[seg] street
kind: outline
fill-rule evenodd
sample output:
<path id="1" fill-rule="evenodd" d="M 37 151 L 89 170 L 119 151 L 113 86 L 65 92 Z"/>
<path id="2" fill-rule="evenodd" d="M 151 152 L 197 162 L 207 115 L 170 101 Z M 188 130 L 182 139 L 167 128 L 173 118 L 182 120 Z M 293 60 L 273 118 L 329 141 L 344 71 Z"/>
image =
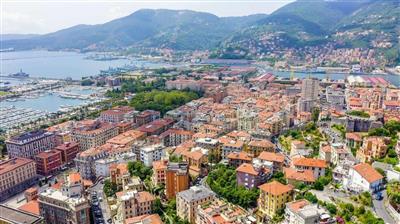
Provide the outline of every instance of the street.
<path id="1" fill-rule="evenodd" d="M 373 206 L 374 210 L 377 214 L 380 217 L 388 224 L 395 224 L 396 222 L 389 213 L 386 208 L 384 204 L 384 201 L 388 199 L 387 198 L 386 190 L 384 191 L 382 191 L 383 199 L 381 200 L 377 200 L 373 199 Z"/>
<path id="2" fill-rule="evenodd" d="M 93 213 L 94 223 L 98 224 L 105 223 L 112 223 L 112 219 L 112 218 L 108 209 L 107 200 L 104 194 L 103 193 L 103 189 L 104 183 L 103 185 L 101 180 L 98 183 L 94 185 L 89 189 L 92 205 L 92 209 Z"/>

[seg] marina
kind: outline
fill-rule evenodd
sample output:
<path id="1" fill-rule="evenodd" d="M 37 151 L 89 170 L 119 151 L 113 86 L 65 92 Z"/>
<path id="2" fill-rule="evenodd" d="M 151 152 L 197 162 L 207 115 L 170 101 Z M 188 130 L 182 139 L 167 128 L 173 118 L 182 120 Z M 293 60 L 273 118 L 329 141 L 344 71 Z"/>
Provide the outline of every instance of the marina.
<path id="1" fill-rule="evenodd" d="M 18 108 L 14 106 L 6 106 L 2 104 L 0 108 L 0 129 L 7 131 L 7 130 L 15 128 L 24 125 L 26 125 L 39 119 L 49 116 L 49 113 L 43 111 L 31 109 L 29 108 Z"/>

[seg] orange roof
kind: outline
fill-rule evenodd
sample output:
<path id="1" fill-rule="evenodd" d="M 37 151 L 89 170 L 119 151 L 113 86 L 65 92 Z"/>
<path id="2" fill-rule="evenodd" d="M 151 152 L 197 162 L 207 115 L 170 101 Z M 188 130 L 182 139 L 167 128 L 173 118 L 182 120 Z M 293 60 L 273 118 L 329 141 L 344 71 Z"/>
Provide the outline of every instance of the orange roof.
<path id="1" fill-rule="evenodd" d="M 258 173 L 251 164 L 247 163 L 244 163 L 240 165 L 236 170 L 236 172 L 240 172 L 249 174 L 254 176 L 258 175 Z"/>
<path id="2" fill-rule="evenodd" d="M 33 200 L 19 207 L 18 209 L 32 214 L 39 215 L 40 215 L 39 204 L 37 200 Z"/>
<path id="3" fill-rule="evenodd" d="M 346 133 L 346 139 L 352 139 L 356 141 L 361 141 L 362 139 L 362 137 L 360 133 L 354 132 L 350 132 L 352 133 Z"/>
<path id="4" fill-rule="evenodd" d="M 157 171 L 158 170 L 166 170 L 168 161 L 166 160 L 157 160 L 159 161 L 154 161 L 153 164 L 153 169 Z"/>
<path id="5" fill-rule="evenodd" d="M 229 153 L 227 157 L 228 159 L 237 160 L 243 160 L 250 161 L 253 159 L 247 154 L 249 153 L 243 152 L 231 152 L 233 153 Z"/>
<path id="6" fill-rule="evenodd" d="M 262 151 L 258 157 L 260 160 L 264 160 L 269 161 L 283 163 L 285 159 L 285 156 L 283 154 L 279 153 L 275 153 L 263 151 L 263 153 Z"/>
<path id="7" fill-rule="evenodd" d="M 325 168 L 327 167 L 327 164 L 325 160 L 309 158 L 302 157 L 304 158 L 297 158 L 293 160 L 293 165 L 298 166 L 314 167 Z"/>
<path id="8" fill-rule="evenodd" d="M 35 187 L 30 187 L 32 188 L 28 188 L 28 189 L 24 191 L 27 193 L 33 193 L 38 191 L 39 190 Z"/>
<path id="9" fill-rule="evenodd" d="M 69 177 L 69 182 L 77 182 L 81 181 L 81 177 L 80 173 L 70 173 L 68 179 Z"/>
<path id="10" fill-rule="evenodd" d="M 85 188 L 90 187 L 94 184 L 93 183 L 91 180 L 83 179 L 83 184 Z"/>
<path id="11" fill-rule="evenodd" d="M 257 147 L 270 148 L 275 148 L 275 145 L 271 142 L 267 140 L 254 140 L 249 143 L 249 146 Z"/>
<path id="12" fill-rule="evenodd" d="M 148 224 L 163 224 L 163 223 L 159 215 L 157 214 L 147 214 L 139 216 L 138 216 L 126 219 L 125 222 L 125 224 Z"/>
<path id="13" fill-rule="evenodd" d="M 295 188 L 291 185 L 285 185 L 277 181 L 271 181 L 273 182 L 263 184 L 258 187 L 263 191 L 276 196 L 279 195 L 292 191 Z"/>
<path id="14" fill-rule="evenodd" d="M 199 160 L 205 155 L 200 151 L 202 150 L 196 150 L 191 152 L 190 152 L 186 154 L 186 156 L 194 160 Z"/>
<path id="15" fill-rule="evenodd" d="M 155 200 L 155 196 L 150 193 L 146 191 L 141 191 L 143 192 L 138 192 L 138 197 L 136 198 L 140 204 L 141 203 L 146 202 L 153 201 Z"/>
<path id="16" fill-rule="evenodd" d="M 306 182 L 315 182 L 315 178 L 313 174 L 313 171 L 310 170 L 298 171 L 292 168 L 284 168 L 285 178 L 287 179 L 299 181 Z"/>
<path id="17" fill-rule="evenodd" d="M 370 183 L 372 183 L 378 180 L 383 179 L 383 176 L 370 165 L 366 163 L 361 163 L 356 165 L 352 168 L 356 171 L 365 179 Z"/>
<path id="18" fill-rule="evenodd" d="M 307 200 L 303 199 L 299 199 L 301 200 L 294 201 L 287 204 L 287 207 L 292 210 L 292 211 L 297 212 L 304 207 L 310 204 Z"/>

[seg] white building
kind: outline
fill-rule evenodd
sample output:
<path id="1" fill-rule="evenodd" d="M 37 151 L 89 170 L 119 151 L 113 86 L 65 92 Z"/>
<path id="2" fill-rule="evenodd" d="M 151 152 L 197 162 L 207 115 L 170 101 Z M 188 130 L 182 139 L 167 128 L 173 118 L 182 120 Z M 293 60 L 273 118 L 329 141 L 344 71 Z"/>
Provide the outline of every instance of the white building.
<path id="1" fill-rule="evenodd" d="M 366 163 L 360 163 L 350 168 L 348 176 L 343 180 L 343 184 L 348 190 L 352 190 L 358 192 L 365 191 L 372 192 L 372 193 L 380 190 L 382 186 L 383 180 L 383 176 L 370 165 Z"/>
<path id="2" fill-rule="evenodd" d="M 126 153 L 116 156 L 118 157 L 113 157 L 102 159 L 95 161 L 95 173 L 96 177 L 101 177 L 99 176 L 108 177 L 110 174 L 109 166 L 112 164 L 121 163 L 126 163 L 130 161 L 136 161 L 136 154 L 129 152 L 130 153 Z"/>
<path id="3" fill-rule="evenodd" d="M 318 224 L 320 219 L 320 217 L 318 209 L 316 204 L 310 204 L 307 200 L 303 199 L 295 201 L 286 204 L 285 215 L 285 219 L 283 223 L 288 224 Z"/>
<path id="4" fill-rule="evenodd" d="M 162 158 L 165 154 L 165 147 L 159 144 L 155 145 L 146 146 L 140 149 L 140 159 L 144 164 L 145 166 L 152 167 L 153 162 L 156 161 L 161 160 Z"/>

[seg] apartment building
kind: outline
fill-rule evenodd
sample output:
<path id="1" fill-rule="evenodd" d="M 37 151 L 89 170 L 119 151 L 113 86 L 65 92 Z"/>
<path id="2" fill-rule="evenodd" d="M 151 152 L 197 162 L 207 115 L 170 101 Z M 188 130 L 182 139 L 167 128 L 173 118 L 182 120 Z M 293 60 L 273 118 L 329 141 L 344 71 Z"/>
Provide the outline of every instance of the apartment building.
<path id="1" fill-rule="evenodd" d="M 290 184 L 294 186 L 299 183 L 302 183 L 306 185 L 310 185 L 314 184 L 316 179 L 312 170 L 297 170 L 292 168 L 284 167 L 283 170 L 285 177 L 287 180 L 288 184 Z"/>
<path id="2" fill-rule="evenodd" d="M 118 164 L 114 164 L 110 165 L 109 169 L 110 171 L 110 179 L 111 183 L 113 183 L 120 189 L 124 189 L 124 185 L 125 187 L 128 183 L 130 179 L 130 174 L 129 172 L 127 163 L 120 163 Z"/>
<path id="3" fill-rule="evenodd" d="M 282 171 L 285 161 L 285 157 L 284 155 L 280 153 L 277 153 L 264 151 L 260 153 L 260 154 L 257 158 L 262 162 L 272 162 L 273 166 L 273 172 Z"/>
<path id="4" fill-rule="evenodd" d="M 244 147 L 244 142 L 239 140 L 230 139 L 230 138 L 221 137 L 219 140 L 222 145 L 221 148 L 221 158 L 223 159 L 227 159 L 227 157 L 230 153 L 239 152 L 243 151 Z"/>
<path id="5" fill-rule="evenodd" d="M 317 205 L 311 203 L 304 199 L 299 200 L 295 201 L 288 203 L 287 203 L 285 211 L 285 223 L 290 224 L 319 224 L 320 218 L 320 214 L 319 214 Z"/>
<path id="6" fill-rule="evenodd" d="M 84 179 L 93 179 L 96 177 L 95 166 L 95 161 L 106 158 L 108 156 L 108 152 L 106 151 L 100 150 L 97 148 L 92 148 L 85 151 L 78 153 L 75 159 L 74 158 L 75 165 L 81 174 Z"/>
<path id="7" fill-rule="evenodd" d="M 146 133 L 147 136 L 158 135 L 166 131 L 170 128 L 171 128 L 175 121 L 169 118 L 165 118 L 163 119 L 158 119 L 151 122 L 143 125 L 138 128 L 139 131 Z"/>
<path id="8" fill-rule="evenodd" d="M 90 224 L 90 204 L 88 200 L 83 196 L 83 181 L 78 173 L 72 173 L 66 178 L 61 190 L 57 190 L 52 188 L 49 188 L 45 191 L 39 194 L 39 199 L 38 197 L 40 215 L 43 217 L 46 223 L 74 224 Z"/>
<path id="9" fill-rule="evenodd" d="M 124 221 L 124 224 L 163 224 L 163 223 L 160 216 L 157 214 L 153 214 L 149 215 L 148 214 L 144 215 L 138 216 L 130 218 L 129 218 Z"/>
<path id="10" fill-rule="evenodd" d="M 185 190 L 189 188 L 189 168 L 188 163 L 184 162 L 178 163 L 173 163 L 169 162 L 167 166 L 167 168 L 165 172 L 165 190 L 167 199 L 171 199 L 175 197 L 177 193 Z"/>
<path id="11" fill-rule="evenodd" d="M 62 164 L 67 164 L 73 162 L 73 161 L 80 150 L 79 145 L 79 143 L 75 142 L 66 142 L 62 144 L 55 147 L 54 149 L 61 152 L 61 160 Z"/>
<path id="12" fill-rule="evenodd" d="M 18 193 L 23 191 L 31 186 L 35 183 L 37 179 L 36 170 L 36 165 L 34 161 L 26 158 L 14 158 L 0 162 L 0 202 Z"/>
<path id="13" fill-rule="evenodd" d="M 293 159 L 292 164 L 295 169 L 300 170 L 309 170 L 313 171 L 313 174 L 315 178 L 316 179 L 320 177 L 325 175 L 325 171 L 328 166 L 325 160 L 309 158 L 302 157 L 304 158 L 299 158 Z"/>
<path id="14" fill-rule="evenodd" d="M 43 151 L 52 149 L 56 143 L 55 137 L 53 133 L 42 130 L 37 130 L 35 131 L 26 132 L 20 135 L 11 137 L 5 141 L 8 154 L 10 158 L 20 157 L 32 159 L 34 158 L 34 156 Z"/>
<path id="15" fill-rule="evenodd" d="M 165 139 L 164 141 L 164 145 L 167 146 L 177 146 L 187 141 L 192 139 L 194 132 L 186 130 L 176 129 L 168 129 L 165 133 L 167 134 Z"/>
<path id="16" fill-rule="evenodd" d="M 149 123 L 160 118 L 160 112 L 152 110 L 147 110 L 143 111 L 135 116 L 135 122 L 137 126 L 141 126 L 145 124 Z"/>
<path id="17" fill-rule="evenodd" d="M 63 163 L 62 164 L 62 159 L 61 152 L 57 150 L 48 150 L 42 152 L 35 156 L 35 161 L 37 170 L 37 174 L 44 176 L 45 176 L 56 173 L 61 167 Z"/>
<path id="18" fill-rule="evenodd" d="M 168 160 L 161 160 L 153 162 L 153 168 L 152 181 L 155 186 L 163 184 L 165 185 L 166 176 L 166 172 L 167 168 Z"/>
<path id="19" fill-rule="evenodd" d="M 154 145 L 144 146 L 144 147 L 140 149 L 140 159 L 144 164 L 146 166 L 150 167 L 152 166 L 154 161 L 157 161 L 162 159 L 165 154 L 165 147 L 159 144 Z"/>
<path id="20" fill-rule="evenodd" d="M 274 144 L 268 140 L 252 140 L 254 141 L 250 141 L 248 145 L 247 152 L 248 152 L 254 156 L 252 157 L 257 157 L 263 152 L 275 152 L 275 148 L 276 148 Z"/>
<path id="21" fill-rule="evenodd" d="M 258 123 L 258 114 L 255 112 L 244 109 L 238 109 L 237 112 L 237 122 L 238 120 L 237 128 L 240 132 L 242 130 L 246 131 L 250 131 L 256 128 L 256 126 Z"/>
<path id="22" fill-rule="evenodd" d="M 116 193 L 119 206 L 117 214 L 119 214 L 122 220 L 124 220 L 138 216 L 152 214 L 152 206 L 156 199 L 154 195 L 146 191 L 139 192 L 134 190 L 132 191 L 118 192 Z"/>
<path id="23" fill-rule="evenodd" d="M 104 122 L 117 123 L 121 122 L 125 120 L 133 120 L 133 115 L 134 109 L 128 106 L 119 106 L 121 107 L 116 107 L 109 110 L 104 111 L 100 113 L 100 118 L 99 116 L 100 121 Z"/>
<path id="24" fill-rule="evenodd" d="M 284 208 L 286 203 L 293 200 L 294 187 L 291 185 L 285 185 L 281 183 L 276 181 L 271 181 L 273 182 L 263 184 L 259 186 L 260 191 L 260 195 L 258 201 L 258 209 L 261 214 L 259 218 L 261 220 L 265 220 L 265 216 L 271 218 L 275 215 L 277 211 Z"/>
<path id="25" fill-rule="evenodd" d="M 373 193 L 381 190 L 383 186 L 383 181 L 384 177 L 370 165 L 367 163 L 360 163 L 350 168 L 347 176 L 343 180 L 343 186 L 352 191 L 361 192 L 365 191 Z"/>
<path id="26" fill-rule="evenodd" d="M 316 100 L 318 99 L 319 91 L 319 80 L 317 79 L 311 78 L 307 78 L 302 80 L 301 89 L 301 98 L 306 99 Z"/>
<path id="27" fill-rule="evenodd" d="M 78 142 L 82 151 L 86 150 L 93 147 L 100 146 L 106 143 L 106 141 L 118 135 L 118 127 L 114 124 L 106 122 L 103 122 L 95 120 L 84 120 L 86 121 L 81 121 L 76 125 L 71 133 L 71 138 L 73 142 Z"/>
<path id="28" fill-rule="evenodd" d="M 146 133 L 136 130 L 129 130 L 127 131 L 122 133 L 106 141 L 106 143 L 113 144 L 111 145 L 116 145 L 122 147 L 131 147 L 134 143 L 138 141 L 143 140 L 146 138 Z"/>
<path id="29" fill-rule="evenodd" d="M 189 189 L 178 193 L 176 199 L 177 210 L 176 211 L 178 216 L 182 219 L 187 220 L 191 223 L 195 223 L 196 213 L 198 205 L 200 205 L 208 202 L 214 200 L 216 196 L 214 192 L 202 186 L 194 186 Z"/>
<path id="30" fill-rule="evenodd" d="M 240 186 L 244 186 L 245 188 L 250 189 L 257 187 L 263 183 L 265 183 L 267 179 L 270 175 L 272 171 L 267 168 L 260 166 L 254 166 L 253 164 L 247 163 L 242 163 L 236 170 L 237 185 Z"/>
<path id="31" fill-rule="evenodd" d="M 383 158 L 386 154 L 388 149 L 388 144 L 390 144 L 390 138 L 388 137 L 382 137 L 373 136 L 369 137 L 364 137 L 362 145 L 358 151 L 357 149 L 356 158 L 362 162 L 371 162 L 375 159 Z"/>
<path id="32" fill-rule="evenodd" d="M 229 154 L 228 154 L 227 158 L 228 160 L 228 164 L 236 168 L 243 164 L 244 163 L 251 163 L 252 159 L 252 158 L 248 153 L 244 152 L 234 152 Z"/>

